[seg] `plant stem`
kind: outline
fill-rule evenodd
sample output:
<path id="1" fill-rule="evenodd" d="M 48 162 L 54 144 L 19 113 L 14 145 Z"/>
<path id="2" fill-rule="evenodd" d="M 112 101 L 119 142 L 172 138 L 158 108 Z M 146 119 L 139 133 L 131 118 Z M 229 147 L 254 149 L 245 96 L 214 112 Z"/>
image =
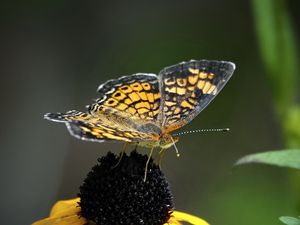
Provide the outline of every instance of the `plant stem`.
<path id="1" fill-rule="evenodd" d="M 284 148 L 300 148 L 300 105 L 297 101 L 297 91 L 299 90 L 296 84 L 300 83 L 299 76 L 299 68 L 296 61 L 299 60 L 297 53 L 297 48 L 295 34 L 293 30 L 293 25 L 289 13 L 286 0 L 252 0 L 254 20 L 260 52 L 266 72 L 266 76 L 269 83 L 273 98 L 274 107 L 278 116 L 279 122 L 282 129 L 283 139 L 285 145 Z M 298 203 L 298 212 L 300 212 L 300 177 L 299 173 L 291 172 L 291 188 L 293 189 L 293 193 Z"/>

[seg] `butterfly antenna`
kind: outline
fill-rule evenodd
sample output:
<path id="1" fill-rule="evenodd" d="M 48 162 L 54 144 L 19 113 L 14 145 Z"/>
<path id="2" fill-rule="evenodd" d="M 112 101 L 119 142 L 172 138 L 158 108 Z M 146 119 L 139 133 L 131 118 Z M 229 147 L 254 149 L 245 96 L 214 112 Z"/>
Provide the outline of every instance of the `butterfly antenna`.
<path id="1" fill-rule="evenodd" d="M 175 142 L 173 138 L 172 137 L 172 141 L 176 152 L 176 156 L 179 157 L 180 157 L 180 154 Z"/>
<path id="2" fill-rule="evenodd" d="M 228 128 L 212 128 L 210 129 L 205 129 L 193 130 L 180 132 L 172 135 L 173 137 L 189 134 L 193 133 L 208 132 L 227 132 L 231 130 Z M 174 145 L 176 148 L 175 144 L 174 142 Z"/>

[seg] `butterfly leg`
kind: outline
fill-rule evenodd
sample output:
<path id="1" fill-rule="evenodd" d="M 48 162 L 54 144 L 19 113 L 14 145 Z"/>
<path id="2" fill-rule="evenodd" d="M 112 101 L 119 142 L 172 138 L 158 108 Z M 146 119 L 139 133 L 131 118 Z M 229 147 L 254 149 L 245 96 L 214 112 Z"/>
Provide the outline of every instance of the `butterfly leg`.
<path id="1" fill-rule="evenodd" d="M 150 153 L 148 159 L 146 163 L 144 177 L 144 183 L 146 180 L 148 169 L 148 165 L 152 156 L 154 148 L 153 146 L 150 151 Z"/>
<path id="2" fill-rule="evenodd" d="M 161 163 L 167 149 L 163 149 L 163 148 L 159 151 L 159 155 L 158 164 L 161 169 Z"/>
<path id="3" fill-rule="evenodd" d="M 117 163 L 113 168 L 116 168 L 120 163 L 123 157 L 126 150 L 127 144 L 129 143 L 125 142 L 123 146 L 123 148 L 119 159 Z"/>

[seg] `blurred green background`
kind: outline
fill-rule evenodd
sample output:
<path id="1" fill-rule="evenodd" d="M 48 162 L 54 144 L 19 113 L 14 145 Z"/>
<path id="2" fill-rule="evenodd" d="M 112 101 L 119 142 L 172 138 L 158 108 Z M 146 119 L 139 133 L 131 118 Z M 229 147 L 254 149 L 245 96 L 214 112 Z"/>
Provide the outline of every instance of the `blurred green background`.
<path id="1" fill-rule="evenodd" d="M 0 163 L 1 173 L 1 204 L 0 208 L 1 224 L 27 224 L 47 216 L 54 201 L 75 197 L 84 177 L 99 157 L 108 151 L 121 152 L 122 144 L 109 143 L 99 144 L 80 141 L 70 136 L 64 126 L 43 120 L 43 114 L 47 112 L 62 112 L 72 109 L 84 110 L 84 106 L 97 98 L 96 87 L 108 79 L 138 72 L 158 73 L 163 67 L 192 59 L 212 59 L 233 61 L 238 66 L 235 74 L 217 98 L 195 119 L 182 130 L 205 128 L 231 127 L 231 131 L 225 134 L 209 133 L 182 136 L 178 146 L 182 156 L 178 159 L 172 148 L 163 160 L 163 169 L 170 182 L 177 209 L 195 214 L 215 225 L 248 225 L 259 224 L 270 225 L 281 224 L 277 218 L 283 215 L 297 216 L 300 212 L 297 205 L 299 193 L 297 182 L 299 175 L 287 169 L 256 165 L 233 168 L 233 163 L 245 154 L 300 145 L 299 139 L 288 140 L 290 129 L 284 126 L 288 107 L 299 99 L 299 75 L 296 68 L 299 62 L 297 46 L 300 28 L 299 1 L 266 0 L 242 1 L 237 0 L 139 1 L 49 1 L 36 1 L 1 2 L 0 12 L 1 18 L 1 74 L 2 118 Z M 297 131 L 300 126 L 290 121 Z M 149 151 L 139 149 L 143 154 Z M 281 90 L 281 80 L 284 84 Z"/>

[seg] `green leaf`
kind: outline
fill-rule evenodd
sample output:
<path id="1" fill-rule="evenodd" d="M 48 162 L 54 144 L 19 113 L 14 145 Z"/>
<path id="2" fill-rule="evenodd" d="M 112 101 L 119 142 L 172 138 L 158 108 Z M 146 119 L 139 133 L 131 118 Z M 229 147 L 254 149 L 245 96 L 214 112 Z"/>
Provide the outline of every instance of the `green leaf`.
<path id="1" fill-rule="evenodd" d="M 271 151 L 265 152 L 248 155 L 243 157 L 236 162 L 235 165 L 238 165 L 250 163 L 260 163 L 267 164 L 284 167 L 288 167 L 298 169 L 300 169 L 300 149 L 287 149 L 289 150 Z"/>
<path id="2" fill-rule="evenodd" d="M 300 220 L 297 218 L 285 216 L 283 216 L 279 218 L 279 220 L 288 225 L 300 225 Z"/>

